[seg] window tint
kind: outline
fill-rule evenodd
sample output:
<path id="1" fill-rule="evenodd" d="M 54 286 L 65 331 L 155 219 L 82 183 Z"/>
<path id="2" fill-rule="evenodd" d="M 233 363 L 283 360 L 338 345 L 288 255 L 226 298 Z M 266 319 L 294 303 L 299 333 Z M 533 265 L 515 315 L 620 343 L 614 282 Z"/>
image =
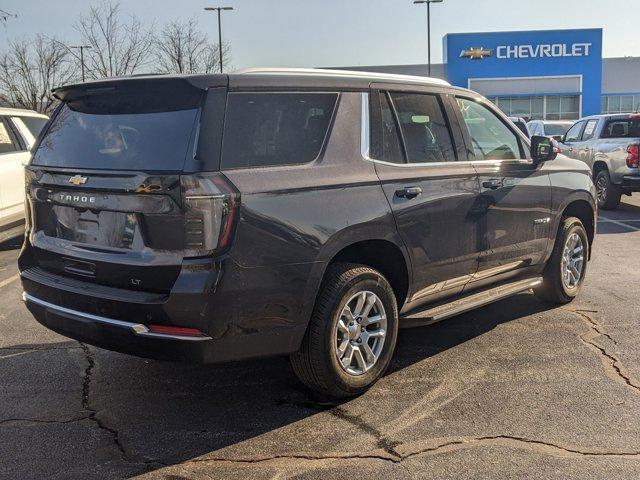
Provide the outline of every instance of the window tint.
<path id="1" fill-rule="evenodd" d="M 382 156 L 381 160 L 394 163 L 404 163 L 405 160 L 398 127 L 395 116 L 386 94 L 380 93 L 382 122 Z"/>
<path id="2" fill-rule="evenodd" d="M 76 110 L 66 103 L 56 116 L 34 155 L 33 164 L 57 167 L 88 168 L 100 169 L 178 171 L 183 168 L 198 114 L 198 109 L 181 110 L 166 112 L 112 114 L 89 110 Z"/>
<path id="3" fill-rule="evenodd" d="M 565 139 L 566 142 L 575 142 L 580 140 L 583 127 L 584 127 L 585 122 L 578 122 L 572 127 L 567 131 Z"/>
<path id="4" fill-rule="evenodd" d="M 6 125 L 6 121 L 0 120 L 0 154 L 8 153 L 16 151 L 17 149 L 10 133 L 8 125 Z"/>
<path id="5" fill-rule="evenodd" d="M 338 96 L 332 93 L 229 93 L 223 144 L 222 167 L 226 169 L 271 166 L 306 163 L 312 161 L 320 154 L 331 120 Z"/>
<path id="6" fill-rule="evenodd" d="M 392 93 L 391 96 L 397 112 L 409 163 L 445 162 L 456 160 L 450 132 L 438 99 L 435 95 L 398 93 Z"/>
<path id="7" fill-rule="evenodd" d="M 606 125 L 601 136 L 603 138 L 627 138 L 640 137 L 640 118 L 630 119 L 610 120 Z"/>
<path id="8" fill-rule="evenodd" d="M 461 98 L 457 100 L 470 135 L 476 160 L 485 160 L 517 159 L 521 158 L 519 141 L 515 133 L 507 127 L 497 115 L 484 106 L 472 100 Z"/>
<path id="9" fill-rule="evenodd" d="M 582 136 L 582 140 L 585 141 L 590 139 L 594 137 L 596 129 L 598 122 L 598 120 L 592 119 L 594 120 L 589 120 L 586 124 L 585 129 Z"/>

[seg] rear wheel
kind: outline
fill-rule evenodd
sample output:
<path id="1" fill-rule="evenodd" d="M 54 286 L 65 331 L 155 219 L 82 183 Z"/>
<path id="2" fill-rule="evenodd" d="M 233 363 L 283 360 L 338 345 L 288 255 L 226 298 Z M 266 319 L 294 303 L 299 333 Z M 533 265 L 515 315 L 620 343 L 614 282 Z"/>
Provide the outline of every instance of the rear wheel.
<path id="1" fill-rule="evenodd" d="M 571 302 L 578 294 L 583 284 L 586 273 L 589 254 L 589 241 L 583 225 L 579 219 L 574 217 L 568 217 L 563 220 L 559 230 L 553 252 L 544 270 L 542 286 L 534 291 L 541 300 L 553 303 L 565 304 Z"/>
<path id="2" fill-rule="evenodd" d="M 595 182 L 598 206 L 599 208 L 607 210 L 612 210 L 617 208 L 620 202 L 622 193 L 621 189 L 619 186 L 612 183 L 608 170 L 604 169 L 599 172 L 596 176 Z"/>
<path id="3" fill-rule="evenodd" d="M 342 398 L 357 395 L 364 392 L 382 376 L 390 363 L 396 343 L 398 327 L 398 312 L 394 292 L 387 280 L 377 271 L 366 266 L 350 264 L 334 264 L 330 269 L 322 285 L 311 320 L 300 350 L 291 356 L 291 363 L 298 378 L 308 387 L 319 394 L 336 398 Z"/>

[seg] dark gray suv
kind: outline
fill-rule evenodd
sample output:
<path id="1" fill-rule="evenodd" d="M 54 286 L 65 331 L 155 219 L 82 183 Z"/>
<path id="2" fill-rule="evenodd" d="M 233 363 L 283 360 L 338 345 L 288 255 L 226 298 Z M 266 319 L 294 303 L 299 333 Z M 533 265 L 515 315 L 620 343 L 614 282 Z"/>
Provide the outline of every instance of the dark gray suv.
<path id="1" fill-rule="evenodd" d="M 423 326 L 532 288 L 545 301 L 567 303 L 577 295 L 585 276 L 595 227 L 594 187 L 586 164 L 558 155 L 552 140 L 536 136 L 530 141 L 492 104 L 475 93 L 434 79 L 320 70 L 255 70 L 229 75 L 131 77 L 67 86 L 54 91 L 61 104 L 41 137 L 26 173 L 28 232 L 19 262 L 26 304 L 39 322 L 59 333 L 99 347 L 152 358 L 202 362 L 216 362 L 288 354 L 296 374 L 309 388 L 338 398 L 363 392 L 385 372 L 395 347 L 399 324 Z"/>

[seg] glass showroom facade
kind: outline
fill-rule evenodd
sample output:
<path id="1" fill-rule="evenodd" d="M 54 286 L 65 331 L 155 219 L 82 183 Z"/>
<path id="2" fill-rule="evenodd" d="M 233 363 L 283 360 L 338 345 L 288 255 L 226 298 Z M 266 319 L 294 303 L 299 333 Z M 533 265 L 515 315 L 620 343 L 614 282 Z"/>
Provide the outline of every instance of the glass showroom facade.
<path id="1" fill-rule="evenodd" d="M 577 120 L 580 116 L 580 105 L 581 99 L 579 95 L 571 96 L 547 96 L 489 97 L 505 114 L 515 117 L 522 117 L 528 120 Z"/>

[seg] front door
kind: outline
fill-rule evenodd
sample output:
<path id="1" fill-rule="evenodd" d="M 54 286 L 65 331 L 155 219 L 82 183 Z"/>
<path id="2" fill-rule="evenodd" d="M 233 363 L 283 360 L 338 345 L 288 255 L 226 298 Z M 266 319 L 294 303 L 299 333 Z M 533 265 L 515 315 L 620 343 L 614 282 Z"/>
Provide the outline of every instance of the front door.
<path id="1" fill-rule="evenodd" d="M 548 174 L 528 158 L 528 143 L 491 104 L 472 98 L 458 97 L 456 102 L 461 119 L 461 123 L 467 127 L 464 132 L 469 148 L 469 156 L 478 174 L 481 194 L 479 204 L 484 211 L 481 223 L 487 249 L 480 254 L 478 271 L 472 281 L 488 283 L 517 274 L 520 269 L 542 263 L 546 251 L 551 221 L 551 186 Z"/>
<path id="2" fill-rule="evenodd" d="M 412 286 L 409 304 L 411 308 L 435 299 L 459 293 L 477 270 L 480 244 L 477 216 L 474 211 L 478 194 L 478 180 L 472 165 L 458 162 L 456 137 L 461 141 L 459 125 L 452 129 L 446 113 L 444 97 L 436 94 L 405 92 L 383 92 L 372 94 L 373 154 L 377 173 L 396 220 L 399 231 L 407 247 L 412 265 Z"/>

